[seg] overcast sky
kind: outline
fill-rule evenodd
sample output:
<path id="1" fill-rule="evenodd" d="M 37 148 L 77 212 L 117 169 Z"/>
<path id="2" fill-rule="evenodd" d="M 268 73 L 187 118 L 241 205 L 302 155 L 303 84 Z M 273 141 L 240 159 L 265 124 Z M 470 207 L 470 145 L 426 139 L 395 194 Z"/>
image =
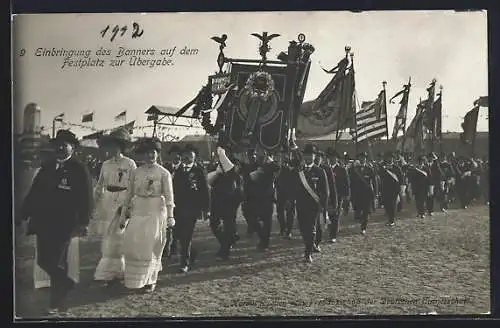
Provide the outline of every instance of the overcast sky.
<path id="1" fill-rule="evenodd" d="M 286 50 L 289 41 L 296 38 L 298 33 L 304 33 L 308 41 L 315 46 L 305 100 L 314 99 L 333 76 L 322 72 L 321 66 L 331 69 L 344 54 L 344 46 L 349 45 L 354 53 L 356 72 L 356 88 L 360 101 L 373 100 L 382 87 L 382 81 L 387 81 L 388 98 L 398 91 L 411 75 L 412 87 L 410 96 L 409 119 L 413 117 L 417 100 L 426 98 L 426 88 L 434 77 L 443 88 L 443 131 L 461 131 L 460 125 L 465 114 L 472 106 L 474 100 L 488 93 L 487 38 L 487 12 L 458 13 L 450 11 L 387 11 L 358 13 L 342 12 L 215 13 L 88 14 L 56 14 L 22 15 L 14 17 L 14 110 L 19 114 L 29 102 L 37 102 L 42 109 L 42 125 L 50 130 L 53 117 L 63 112 L 69 122 L 80 123 L 83 114 L 95 111 L 94 127 L 99 129 L 117 126 L 113 119 L 120 111 L 127 110 L 127 120 L 137 120 L 137 126 L 146 124 L 145 110 L 152 105 L 181 107 L 195 96 L 199 89 L 217 69 L 218 46 L 210 37 L 226 33 L 228 37 L 226 56 L 238 58 L 258 58 L 259 41 L 249 33 L 266 31 L 282 35 L 269 43 L 272 49 L 268 57 L 274 59 L 280 51 Z M 118 68 L 59 69 L 63 61 L 61 57 L 35 57 L 35 51 L 38 47 L 97 50 L 101 47 L 116 50 L 120 46 L 133 49 L 146 48 L 190 48 L 200 50 L 197 56 L 174 56 L 174 66 L 151 69 L 125 66 Z M 124 37 L 117 36 L 113 43 L 98 34 L 108 24 L 129 25 L 129 30 Z M 131 39 L 129 32 L 133 22 L 139 23 L 144 32 L 141 38 Z M 395 104 L 388 107 L 388 123 L 391 132 L 399 105 Z M 477 130 L 488 131 L 486 108 L 482 108 Z M 23 125 L 21 115 L 16 115 L 15 129 L 20 129 Z M 92 131 L 79 128 L 71 128 L 80 136 Z M 26 49 L 26 56 L 19 57 L 20 49 Z"/>

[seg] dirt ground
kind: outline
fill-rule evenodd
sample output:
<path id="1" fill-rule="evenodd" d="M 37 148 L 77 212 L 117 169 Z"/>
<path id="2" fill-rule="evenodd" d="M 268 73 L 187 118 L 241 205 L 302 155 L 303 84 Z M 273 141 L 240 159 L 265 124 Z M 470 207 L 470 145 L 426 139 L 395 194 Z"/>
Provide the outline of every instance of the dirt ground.
<path id="1" fill-rule="evenodd" d="M 81 282 L 69 297 L 69 317 L 116 317 L 269 316 L 334 315 L 395 315 L 432 313 L 437 314 L 478 314 L 490 311 L 490 257 L 489 208 L 482 205 L 463 210 L 452 209 L 447 213 L 435 213 L 434 217 L 414 218 L 414 204 L 407 205 L 395 227 L 386 227 L 382 209 L 371 218 L 366 237 L 359 234 L 359 227 L 350 214 L 341 220 L 341 229 L 337 244 L 322 243 L 322 252 L 315 255 L 313 264 L 302 263 L 303 245 L 298 230 L 294 230 L 294 240 L 283 240 L 278 235 L 278 224 L 274 217 L 270 252 L 262 253 L 256 251 L 257 240 L 245 236 L 246 225 L 240 215 L 238 219 L 238 229 L 242 238 L 235 247 L 230 262 L 217 262 L 214 256 L 219 247 L 206 222 L 197 222 L 194 244 L 201 252 L 192 271 L 185 274 L 177 273 L 178 264 L 175 259 L 161 273 L 155 293 L 149 294 L 128 291 L 122 286 L 106 289 L 91 280 L 100 255 L 100 247 L 98 238 L 90 237 L 80 243 Z M 40 317 L 48 302 L 47 289 L 34 290 L 32 281 L 34 250 L 27 239 L 20 241 L 16 251 L 16 312 L 18 317 L 27 318 Z"/>

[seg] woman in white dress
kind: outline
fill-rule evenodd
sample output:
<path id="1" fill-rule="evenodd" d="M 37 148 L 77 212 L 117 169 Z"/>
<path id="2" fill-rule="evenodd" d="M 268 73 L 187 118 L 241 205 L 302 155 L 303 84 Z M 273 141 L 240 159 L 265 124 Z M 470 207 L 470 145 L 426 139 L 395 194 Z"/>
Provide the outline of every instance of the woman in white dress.
<path id="1" fill-rule="evenodd" d="M 129 182 L 130 175 L 137 167 L 134 161 L 123 154 L 131 139 L 130 133 L 124 129 L 120 129 L 102 137 L 99 141 L 99 146 L 105 149 L 110 158 L 104 162 L 101 168 L 100 175 L 94 193 L 97 206 L 96 215 L 96 219 L 98 223 L 99 232 L 102 236 L 102 242 L 101 246 L 102 256 L 96 269 L 94 276 L 95 281 L 104 281 L 106 286 L 123 278 L 124 272 L 124 258 L 122 250 L 123 234 L 123 229 L 120 229 L 120 215 L 127 194 L 126 192 Z"/>
<path id="2" fill-rule="evenodd" d="M 121 227 L 126 227 L 123 247 L 125 258 L 125 275 L 124 286 L 131 289 L 139 289 L 144 288 L 150 292 L 155 290 L 158 274 L 162 269 L 162 254 L 165 247 L 170 247 L 171 236 L 172 228 L 175 224 L 175 220 L 173 216 L 174 200 L 172 181 L 172 177 L 168 170 L 157 163 L 159 154 L 161 150 L 161 142 L 156 139 L 142 139 L 135 152 L 144 159 L 144 164 L 134 170 L 131 176 L 124 208 L 128 208 L 129 203 L 131 211 L 129 220 L 125 211 L 121 212 Z"/>

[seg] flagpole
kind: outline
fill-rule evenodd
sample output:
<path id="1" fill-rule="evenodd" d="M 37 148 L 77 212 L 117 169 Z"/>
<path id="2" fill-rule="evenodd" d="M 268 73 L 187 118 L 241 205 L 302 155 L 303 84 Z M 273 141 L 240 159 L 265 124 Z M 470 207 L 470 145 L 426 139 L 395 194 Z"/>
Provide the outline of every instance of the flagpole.
<path id="1" fill-rule="evenodd" d="M 340 108 L 338 113 L 337 122 L 337 126 L 335 142 L 334 147 L 337 148 L 340 134 L 340 129 L 341 123 L 340 125 L 341 118 L 342 108 Z M 351 49 L 351 47 L 347 46 L 345 46 L 345 58 L 348 60 Z M 351 52 L 351 70 L 353 67 L 353 55 Z M 345 72 L 344 70 L 342 77 L 345 77 Z M 341 90 L 341 92 L 342 96 L 344 94 L 343 91 L 345 90 Z M 342 87 L 343 85 L 341 82 L 340 86 Z M 344 101 L 341 103 L 345 103 Z"/>
<path id="2" fill-rule="evenodd" d="M 406 91 L 407 93 L 407 99 L 406 110 L 404 119 L 403 123 L 403 127 L 402 148 L 402 152 L 405 152 L 406 133 L 407 116 L 409 100 L 409 96 L 411 85 L 411 75 L 409 78 L 408 87 L 407 85 L 408 90 Z"/>
<path id="3" fill-rule="evenodd" d="M 442 110 L 442 93 L 443 87 L 444 86 L 440 85 L 439 99 L 441 108 L 440 107 L 440 112 L 439 123 L 440 121 L 439 130 L 439 142 L 440 154 L 444 153 L 443 152 L 442 132 L 442 117 L 443 119 Z"/>
<path id="4" fill-rule="evenodd" d="M 386 86 L 387 82 L 385 81 L 382 82 L 382 83 L 384 95 L 383 94 L 384 99 L 383 99 L 385 111 L 385 115 L 386 131 L 386 138 L 387 142 L 389 140 L 388 127 L 387 109 L 386 94 Z"/>
<path id="5" fill-rule="evenodd" d="M 480 107 L 479 104 L 477 104 L 475 109 L 477 112 L 475 116 L 474 131 L 472 140 L 471 145 L 471 156 L 473 157 L 475 154 L 475 146 L 477 131 L 477 126 L 479 115 L 479 111 Z"/>

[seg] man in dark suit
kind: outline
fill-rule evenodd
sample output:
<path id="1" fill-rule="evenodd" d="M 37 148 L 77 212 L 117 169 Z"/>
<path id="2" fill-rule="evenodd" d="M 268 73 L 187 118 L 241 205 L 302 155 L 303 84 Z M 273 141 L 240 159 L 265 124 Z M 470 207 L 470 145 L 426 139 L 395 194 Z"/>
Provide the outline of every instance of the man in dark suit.
<path id="1" fill-rule="evenodd" d="M 351 190 L 351 196 L 355 213 L 354 214 L 356 220 L 361 222 L 361 234 L 365 235 L 367 227 L 369 215 L 370 215 L 374 202 L 375 195 L 378 195 L 378 186 L 376 180 L 375 173 L 372 167 L 367 162 L 367 153 L 362 153 L 358 156 L 359 160 L 354 162 L 353 166 L 350 170 Z"/>
<path id="2" fill-rule="evenodd" d="M 295 203 L 293 199 L 293 189 L 294 169 L 291 164 L 290 155 L 283 153 L 282 156 L 282 162 L 276 180 L 277 202 L 276 208 L 278 221 L 280 226 L 280 236 L 290 239 L 292 231 L 295 212 Z"/>
<path id="3" fill-rule="evenodd" d="M 93 200 L 91 176 L 86 165 L 77 160 L 73 155 L 75 149 L 79 144 L 75 134 L 67 130 L 59 130 L 55 138 L 50 141 L 55 148 L 55 159 L 43 163 L 22 206 L 21 215 L 16 223 L 28 220 L 28 234 L 37 235 L 37 245 L 38 265 L 49 275 L 51 283 L 49 314 L 56 314 L 65 309 L 65 301 L 68 294 L 73 288 L 75 283 L 68 275 L 67 255 L 71 239 L 76 236 L 85 236 L 88 232 L 88 226 L 93 207 Z"/>
<path id="4" fill-rule="evenodd" d="M 403 176 L 401 169 L 396 165 L 394 165 L 392 155 L 393 154 L 387 153 L 384 156 L 384 162 L 379 168 L 379 174 L 381 181 L 381 200 L 385 211 L 388 218 L 388 226 L 395 226 L 396 207 L 396 203 L 399 195 L 400 195 Z"/>
<path id="5" fill-rule="evenodd" d="M 231 160 L 223 148 L 218 147 L 217 151 L 219 166 L 213 171 L 208 173 L 207 179 L 211 189 L 210 193 L 211 205 L 210 227 L 212 232 L 220 244 L 220 248 L 216 255 L 217 259 L 228 260 L 230 256 L 230 252 L 231 246 L 237 241 L 236 228 L 236 220 L 237 210 L 243 198 L 242 180 L 239 174 L 236 160 Z"/>
<path id="6" fill-rule="evenodd" d="M 432 217 L 434 210 L 434 204 L 436 199 L 440 204 L 442 211 L 446 211 L 443 205 L 443 200 L 444 184 L 445 176 L 442 170 L 441 166 L 435 153 L 429 153 L 429 170 L 430 174 L 429 178 L 430 188 L 429 194 L 427 198 L 427 213 Z"/>
<path id="7" fill-rule="evenodd" d="M 328 207 L 325 214 L 326 214 L 329 220 L 328 225 L 328 229 L 330 242 L 336 242 L 336 236 L 338 231 L 338 227 L 339 211 L 337 208 L 339 204 L 337 181 L 335 173 L 335 168 L 331 161 L 327 156 L 325 156 L 324 162 L 322 167 L 326 173 L 328 184 L 328 193 L 329 197 L 328 202 Z M 332 149 L 328 149 L 326 155 L 328 155 L 332 153 Z"/>
<path id="8" fill-rule="evenodd" d="M 182 164 L 181 156 L 182 150 L 178 145 L 173 145 L 169 150 L 167 154 L 168 155 L 167 160 L 165 164 L 165 168 L 172 174 L 172 177 L 174 177 L 176 171 Z M 175 228 L 172 234 L 172 240 L 170 248 L 168 252 L 166 250 L 163 254 L 163 258 L 177 255 L 178 251 L 178 243 L 179 245 L 178 239 L 175 233 Z"/>
<path id="9" fill-rule="evenodd" d="M 259 243 L 257 247 L 257 251 L 266 251 L 269 246 L 272 223 L 272 219 L 274 207 L 274 177 L 279 169 L 279 165 L 275 163 L 269 155 L 264 152 L 258 155 L 255 162 L 243 166 L 247 180 L 244 187 L 245 195 L 244 211 L 248 220 L 249 228 L 256 232 L 259 238 Z"/>
<path id="10" fill-rule="evenodd" d="M 349 210 L 349 200 L 351 192 L 351 184 L 349 178 L 349 173 L 346 166 L 339 161 L 340 155 L 332 148 L 328 148 L 327 153 L 330 159 L 330 167 L 333 172 L 335 181 L 335 187 L 336 195 L 334 195 L 331 187 L 330 190 L 331 194 L 330 197 L 330 201 L 336 199 L 337 203 L 336 205 L 330 204 L 329 207 L 333 210 L 328 213 L 331 222 L 330 227 L 330 242 L 335 243 L 337 240 L 337 235 L 339 227 L 340 217 L 341 212 L 343 211 L 345 216 Z"/>
<path id="11" fill-rule="evenodd" d="M 192 240 L 196 221 L 202 217 L 207 218 L 210 216 L 209 209 L 209 194 L 207 181 L 202 168 L 196 165 L 195 162 L 197 151 L 194 147 L 188 144 L 182 151 L 182 166 L 179 167 L 173 177 L 173 186 L 175 201 L 174 215 L 176 219 L 176 224 L 174 230 L 180 244 L 180 271 L 185 273 L 189 270 L 195 259 L 197 253 L 195 249 L 192 249 Z"/>
<path id="12" fill-rule="evenodd" d="M 415 197 L 415 200 L 417 212 L 417 217 L 424 218 L 425 216 L 425 203 L 429 193 L 430 179 L 430 171 L 428 165 L 426 164 L 426 160 L 425 156 L 420 156 L 418 165 L 412 165 L 408 167 L 408 177 L 411 184 L 412 193 Z"/>
<path id="13" fill-rule="evenodd" d="M 313 144 L 307 144 L 303 151 L 304 161 L 304 166 L 298 170 L 295 177 L 294 198 L 296 202 L 297 216 L 300 230 L 305 246 L 305 262 L 312 263 L 312 254 L 315 248 L 317 224 L 320 216 L 326 210 L 328 203 L 328 183 L 325 171 L 314 164 L 315 157 L 317 150 Z"/>

